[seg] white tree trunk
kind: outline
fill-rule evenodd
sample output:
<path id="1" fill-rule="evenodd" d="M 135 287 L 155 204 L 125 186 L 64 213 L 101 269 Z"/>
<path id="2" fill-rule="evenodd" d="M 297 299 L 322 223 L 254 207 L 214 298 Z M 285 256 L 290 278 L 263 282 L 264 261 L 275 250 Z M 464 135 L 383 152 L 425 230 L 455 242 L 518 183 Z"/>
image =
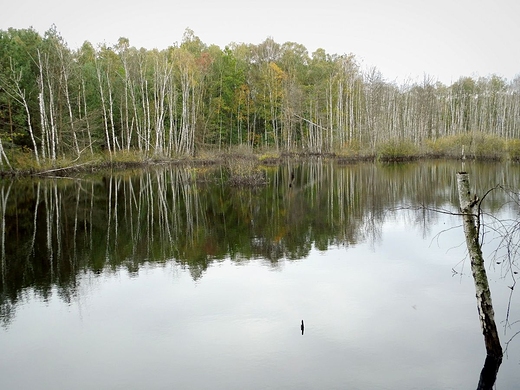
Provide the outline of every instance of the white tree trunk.
<path id="1" fill-rule="evenodd" d="M 61 71 L 64 81 L 63 85 L 65 94 L 68 111 L 69 116 L 70 128 L 73 138 L 74 148 L 78 157 L 80 156 L 80 151 L 78 142 L 77 137 L 74 126 L 74 121 L 68 85 L 69 82 L 68 77 L 68 73 L 69 69 L 65 65 L 65 61 L 64 57 L 63 48 L 58 47 L 58 53 L 60 58 L 61 66 Z"/>
<path id="2" fill-rule="evenodd" d="M 475 283 L 478 311 L 483 333 L 485 338 L 486 347 L 487 353 L 497 356 L 502 356 L 502 351 L 494 318 L 491 296 L 479 239 L 479 231 L 478 214 L 478 197 L 471 198 L 468 174 L 460 171 L 457 175 L 458 190 L 461 210 L 464 222 L 464 230 L 467 246 L 471 261 L 471 267 Z"/>
<path id="3" fill-rule="evenodd" d="M 39 155 L 37 146 L 32 126 L 31 114 L 27 100 L 25 90 L 21 90 L 20 81 L 22 77 L 22 71 L 18 72 L 15 69 L 12 61 L 10 58 L 10 68 L 11 72 L 10 77 L 10 82 L 2 82 L 2 79 L 0 79 L 1 84 L 5 92 L 19 104 L 23 106 L 27 116 L 27 124 L 29 133 L 33 146 L 36 160 L 38 165 L 40 165 Z M 7 158 L 0 140 L 0 147 L 1 155 L 5 157 L 7 164 L 11 167 Z M 0 158 L 0 163 L 3 164 L 2 160 Z"/>
<path id="4" fill-rule="evenodd" d="M 98 81 L 101 100 L 104 124 L 105 135 L 107 144 L 107 148 L 109 152 L 110 157 L 112 157 L 112 151 L 109 132 L 108 125 L 108 121 L 106 105 L 104 92 L 103 87 L 103 82 L 101 72 L 100 64 L 96 60 L 96 70 Z"/>
<path id="5" fill-rule="evenodd" d="M 86 96 L 85 80 L 82 78 L 81 82 L 83 101 L 84 110 L 84 114 L 86 126 L 89 145 L 89 148 L 92 156 L 94 154 L 92 146 L 92 140 L 90 128 L 90 123 L 88 117 L 87 103 Z M 77 104 L 80 105 L 80 103 Z"/>

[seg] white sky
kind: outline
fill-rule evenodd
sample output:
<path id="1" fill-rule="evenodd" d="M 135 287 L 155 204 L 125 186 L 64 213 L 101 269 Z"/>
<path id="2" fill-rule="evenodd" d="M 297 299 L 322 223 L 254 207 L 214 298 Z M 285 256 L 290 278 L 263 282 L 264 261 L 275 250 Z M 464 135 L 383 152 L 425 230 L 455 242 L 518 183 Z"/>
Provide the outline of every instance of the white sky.
<path id="1" fill-rule="evenodd" d="M 216 44 L 222 48 L 231 42 L 260 43 L 270 36 L 279 44 L 289 41 L 303 44 L 310 53 L 321 47 L 331 54 L 353 53 L 363 67 L 376 66 L 387 80 L 401 83 L 406 80 L 421 81 L 425 73 L 448 85 L 462 76 L 478 77 L 496 74 L 511 80 L 520 72 L 520 0 L 322 0 L 311 2 L 304 0 L 265 0 L 257 3 L 244 0 L 169 0 L 150 0 L 141 2 L 125 0 L 18 0 L 2 3 L 0 18 L 0 29 L 33 27 L 42 34 L 54 23 L 70 47 L 75 48 L 87 40 L 94 44 L 102 43 L 113 44 L 121 36 L 129 38 L 131 46 L 162 49 L 175 42 L 180 42 L 185 29 L 189 26 L 205 44 Z"/>

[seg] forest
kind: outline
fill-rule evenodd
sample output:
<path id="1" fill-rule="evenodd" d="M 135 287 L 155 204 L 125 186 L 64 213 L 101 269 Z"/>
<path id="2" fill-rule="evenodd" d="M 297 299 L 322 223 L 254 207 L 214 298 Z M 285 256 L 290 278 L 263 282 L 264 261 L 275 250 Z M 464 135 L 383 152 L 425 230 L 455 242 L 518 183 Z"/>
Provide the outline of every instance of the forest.
<path id="1" fill-rule="evenodd" d="M 20 166 L 55 166 L 60 160 L 87 161 L 100 154 L 110 159 L 125 153 L 137 153 L 141 159 L 190 158 L 205 152 L 239 147 L 245 150 L 271 150 L 278 153 L 326 154 L 352 156 L 400 153 L 460 156 L 462 148 L 469 155 L 493 158 L 520 157 L 520 76 L 511 81 L 495 75 L 477 78 L 463 77 L 448 86 L 425 74 L 421 82 L 410 82 L 399 85 L 386 79 L 376 68 L 362 69 L 354 54 L 328 54 L 321 48 L 310 54 L 303 45 L 291 42 L 280 44 L 269 38 L 259 44 L 232 43 L 224 48 L 204 44 L 191 29 L 186 29 L 181 41 L 163 50 L 132 47 L 127 38 L 120 38 L 117 43 L 94 45 L 86 40 L 79 49 L 71 49 L 53 25 L 43 36 L 31 28 L 0 30 L 0 170 L 10 170 Z"/>

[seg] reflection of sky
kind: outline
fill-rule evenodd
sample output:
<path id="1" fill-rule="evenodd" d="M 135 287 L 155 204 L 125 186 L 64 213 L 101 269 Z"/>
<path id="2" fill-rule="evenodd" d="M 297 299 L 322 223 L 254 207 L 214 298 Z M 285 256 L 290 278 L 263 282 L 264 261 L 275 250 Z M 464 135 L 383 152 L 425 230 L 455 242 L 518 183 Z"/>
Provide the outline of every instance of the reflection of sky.
<path id="1" fill-rule="evenodd" d="M 432 236 L 441 231 L 449 219 L 442 216 L 425 239 L 401 218 L 383 226 L 381 243 L 372 248 L 368 245 L 332 249 L 326 252 L 312 251 L 308 258 L 293 262 L 283 261 L 277 269 L 266 267 L 261 260 L 239 265 L 227 261 L 212 265 L 199 281 L 193 282 L 188 271 L 170 264 L 162 268 L 143 267 L 138 277 L 130 277 L 124 272 L 98 277 L 84 277 L 78 300 L 67 306 L 54 295 L 46 304 L 29 299 L 7 330 L 0 330 L 0 388 L 79 389 L 105 388 L 114 389 L 257 389 L 272 388 L 295 389 L 463 389 L 475 387 L 485 358 L 485 351 L 477 315 L 473 283 L 467 263 L 463 268 L 459 263 L 464 257 L 462 229 L 450 230 L 432 241 Z M 520 380 L 518 340 L 500 369 L 497 388 L 513 388 Z M 492 274 L 491 279 L 498 326 L 504 317 L 507 289 L 501 279 Z M 301 335 L 299 327 L 302 318 L 306 321 L 305 335 Z M 452 276 L 452 268 L 464 274 Z"/>

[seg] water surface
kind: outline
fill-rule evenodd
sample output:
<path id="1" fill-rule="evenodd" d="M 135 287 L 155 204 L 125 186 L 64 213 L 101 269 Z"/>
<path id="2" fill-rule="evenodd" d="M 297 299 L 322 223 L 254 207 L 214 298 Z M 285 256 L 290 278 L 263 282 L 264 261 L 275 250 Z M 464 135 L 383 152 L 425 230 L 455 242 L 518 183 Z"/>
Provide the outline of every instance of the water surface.
<path id="1" fill-rule="evenodd" d="M 265 168 L 268 186 L 257 188 L 227 187 L 225 169 L 164 168 L 93 177 L 0 183 L 2 230 L 0 361 L 0 388 L 77 389 L 317 389 L 475 389 L 486 356 L 476 308 L 475 294 L 459 217 L 417 207 L 457 211 L 455 175 L 461 164 L 439 163 L 340 166 L 329 162 L 316 161 Z M 503 344 L 519 330 L 516 295 L 510 300 L 511 275 L 498 257 L 492 262 L 496 242 L 488 236 L 485 253 L 496 316 Z M 468 167 L 471 183 L 479 194 L 499 183 L 514 185 L 520 182 L 518 165 L 473 164 Z M 519 383 L 520 339 L 513 339 L 498 374 L 497 389 L 511 389 Z M 503 218 L 518 218 L 518 207 L 503 194 L 495 191 L 486 198 L 487 211 Z M 303 336 L 299 328 L 302 318 L 306 322 Z"/>

